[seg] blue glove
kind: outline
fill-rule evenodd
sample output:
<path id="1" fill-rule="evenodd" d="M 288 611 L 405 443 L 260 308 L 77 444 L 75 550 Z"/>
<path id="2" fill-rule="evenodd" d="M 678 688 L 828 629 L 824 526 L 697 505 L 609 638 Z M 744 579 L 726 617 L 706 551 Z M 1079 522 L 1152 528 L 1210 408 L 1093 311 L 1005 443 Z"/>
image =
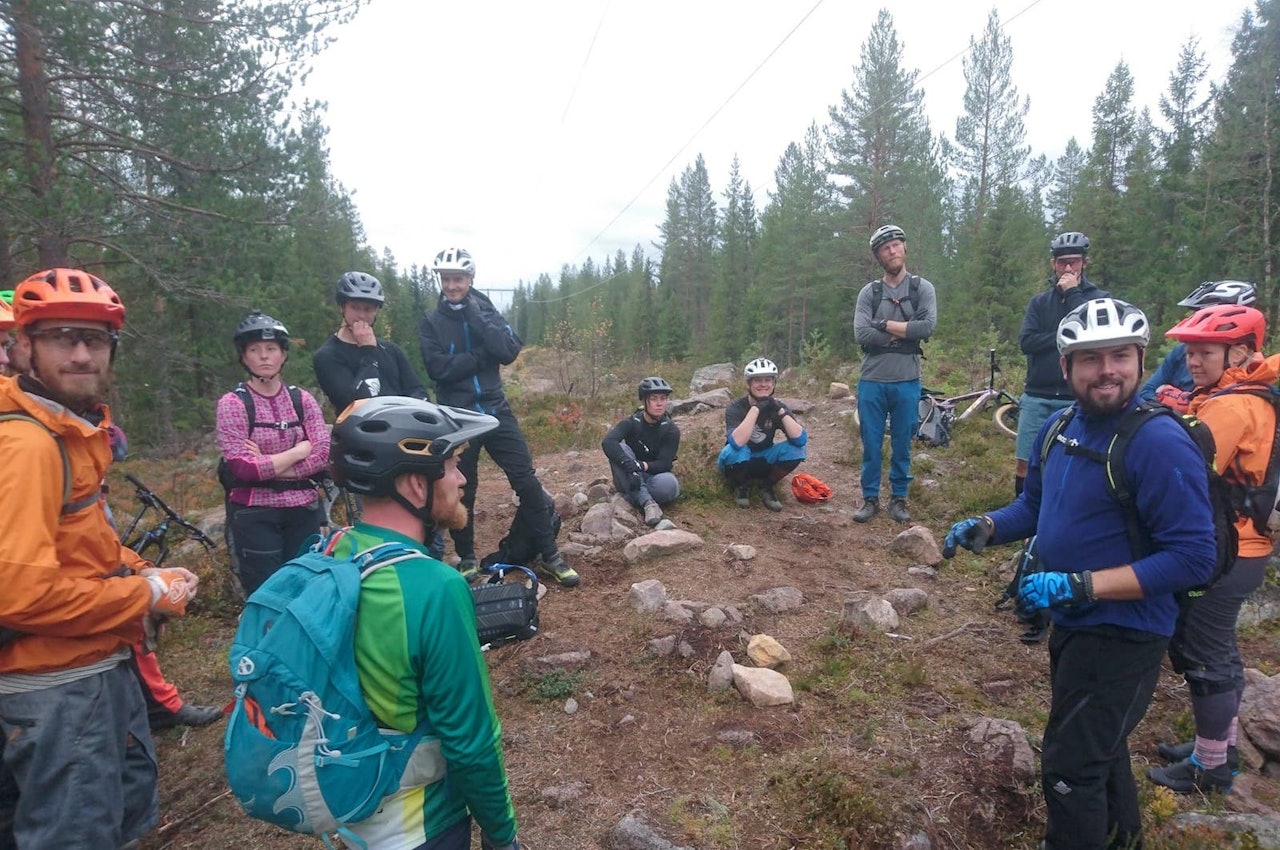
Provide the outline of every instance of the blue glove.
<path id="1" fill-rule="evenodd" d="M 1052 572 L 1036 573 L 1024 576 L 1019 586 L 1018 597 L 1020 606 L 1029 612 L 1045 608 L 1064 608 L 1095 601 L 1091 571 L 1074 573 Z"/>
<path id="2" fill-rule="evenodd" d="M 942 550 L 942 556 L 948 559 L 954 557 L 958 546 L 968 549 L 976 554 L 981 554 L 994 532 L 994 524 L 987 516 L 968 518 L 955 523 L 951 528 L 945 538 Z"/>

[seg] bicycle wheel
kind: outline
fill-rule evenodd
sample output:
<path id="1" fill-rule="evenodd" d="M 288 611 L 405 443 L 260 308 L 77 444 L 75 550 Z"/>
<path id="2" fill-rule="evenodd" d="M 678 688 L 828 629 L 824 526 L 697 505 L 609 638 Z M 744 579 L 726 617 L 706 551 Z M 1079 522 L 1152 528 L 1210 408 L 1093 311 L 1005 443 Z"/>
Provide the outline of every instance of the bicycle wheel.
<path id="1" fill-rule="evenodd" d="M 997 427 L 1009 436 L 1016 437 L 1018 429 L 1019 407 L 1016 402 L 1011 402 L 997 408 L 994 415 L 994 421 Z"/>

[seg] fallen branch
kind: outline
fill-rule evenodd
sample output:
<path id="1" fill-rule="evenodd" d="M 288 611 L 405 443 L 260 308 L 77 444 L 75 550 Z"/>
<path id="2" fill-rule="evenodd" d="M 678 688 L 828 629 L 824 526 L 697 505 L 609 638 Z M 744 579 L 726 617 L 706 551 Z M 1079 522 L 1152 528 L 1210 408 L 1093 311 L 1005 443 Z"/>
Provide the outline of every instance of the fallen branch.
<path id="1" fill-rule="evenodd" d="M 161 835 L 188 822 L 207 809 L 232 793 L 230 789 L 228 789 L 202 804 L 194 810 L 181 817 L 176 820 L 168 822 L 157 829 L 156 834 Z"/>
<path id="2" fill-rule="evenodd" d="M 942 635 L 932 638 L 919 644 L 917 648 L 924 648 L 950 639 L 959 635 L 972 627 L 982 625 L 981 621 L 970 621 L 955 629 Z"/>

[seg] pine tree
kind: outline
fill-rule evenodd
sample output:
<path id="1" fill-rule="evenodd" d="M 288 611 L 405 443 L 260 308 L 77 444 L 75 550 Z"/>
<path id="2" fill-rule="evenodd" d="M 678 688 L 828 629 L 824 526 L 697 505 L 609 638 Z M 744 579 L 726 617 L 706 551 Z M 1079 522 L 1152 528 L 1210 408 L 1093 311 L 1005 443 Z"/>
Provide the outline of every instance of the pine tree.
<path id="1" fill-rule="evenodd" d="M 854 69 L 854 85 L 841 93 L 840 104 L 829 109 L 828 143 L 831 160 L 829 171 L 848 205 L 835 224 L 845 237 L 843 262 L 863 281 L 875 276 L 875 265 L 866 248 L 867 240 L 876 227 L 892 221 L 904 227 L 910 238 L 909 268 L 943 267 L 943 198 L 949 194 L 938 150 L 925 116 L 922 90 L 917 87 L 918 71 L 908 71 L 901 66 L 903 50 L 888 10 L 881 10 L 866 41 L 861 46 L 859 63 Z"/>
<path id="2" fill-rule="evenodd" d="M 998 11 L 991 9 L 981 42 L 971 37 L 969 52 L 963 61 L 965 80 L 964 113 L 957 119 L 952 162 L 960 174 L 965 201 L 959 211 L 964 231 L 973 234 L 980 232 L 986 212 L 1000 189 L 1014 185 L 1021 180 L 1031 150 L 1026 144 L 1024 120 L 1030 108 L 1029 98 L 1020 98 L 1012 76 L 1013 55 L 1011 41 L 1001 30 Z"/>

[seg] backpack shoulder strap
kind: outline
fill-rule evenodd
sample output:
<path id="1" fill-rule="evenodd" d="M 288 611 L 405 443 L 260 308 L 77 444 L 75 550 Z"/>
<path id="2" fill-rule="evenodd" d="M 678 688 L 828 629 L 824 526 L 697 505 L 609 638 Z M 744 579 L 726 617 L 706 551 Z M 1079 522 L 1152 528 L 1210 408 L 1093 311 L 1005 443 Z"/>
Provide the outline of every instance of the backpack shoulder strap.
<path id="1" fill-rule="evenodd" d="M 1061 442 L 1066 444 L 1067 440 L 1061 436 L 1066 427 L 1074 416 L 1075 407 L 1067 407 L 1054 414 L 1041 447 L 1040 462 L 1042 470 L 1047 460 L 1050 451 L 1055 444 Z"/>
<path id="2" fill-rule="evenodd" d="M 250 433 L 251 433 L 256 424 L 256 406 L 252 394 L 244 382 L 238 382 L 232 390 L 241 400 L 245 407 Z"/>
<path id="3" fill-rule="evenodd" d="M 1116 433 L 1108 446 L 1105 461 L 1108 489 L 1124 509 L 1128 534 L 1135 559 L 1145 556 L 1149 549 L 1148 537 L 1143 529 L 1137 513 L 1136 500 L 1125 469 L 1124 458 L 1127 448 L 1136 433 L 1143 425 L 1159 416 L 1169 416 L 1180 425 L 1201 451 L 1208 466 L 1212 468 L 1213 460 L 1212 435 L 1202 425 L 1197 433 L 1193 433 L 1190 425 L 1181 415 L 1161 403 L 1150 400 L 1143 400 L 1121 417 Z"/>
<path id="4" fill-rule="evenodd" d="M 295 385 L 288 385 L 288 390 L 298 421 L 300 428 L 304 420 L 304 412 L 301 392 L 300 388 Z"/>
<path id="5" fill-rule="evenodd" d="M 918 304 L 920 285 L 920 276 L 915 274 L 911 274 L 908 279 L 909 283 L 908 300 L 912 307 L 912 318 L 918 311 Z"/>
<path id="6" fill-rule="evenodd" d="M 872 287 L 871 298 L 872 296 L 871 311 L 873 321 L 883 298 L 883 292 L 884 288 L 882 279 L 878 279 L 872 282 Z"/>
<path id="7" fill-rule="evenodd" d="M 61 514 L 65 516 L 85 509 L 96 503 L 100 497 L 100 492 L 79 500 L 72 501 L 72 478 L 69 454 L 61 437 L 36 418 L 22 411 L 0 412 L 0 421 L 25 421 L 36 425 L 49 434 L 58 448 L 63 469 L 63 494 Z"/>

